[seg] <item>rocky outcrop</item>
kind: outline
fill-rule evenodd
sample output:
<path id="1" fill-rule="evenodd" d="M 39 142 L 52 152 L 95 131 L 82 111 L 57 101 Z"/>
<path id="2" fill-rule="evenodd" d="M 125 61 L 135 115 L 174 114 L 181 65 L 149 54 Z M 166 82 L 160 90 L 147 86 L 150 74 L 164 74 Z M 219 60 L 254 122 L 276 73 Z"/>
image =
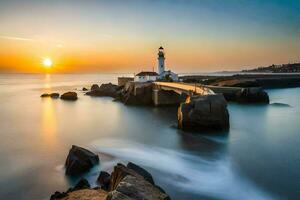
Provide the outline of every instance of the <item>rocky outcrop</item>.
<path id="1" fill-rule="evenodd" d="M 98 188 L 93 188 L 95 189 L 83 189 L 70 192 L 67 193 L 66 196 L 58 198 L 51 197 L 53 198 L 49 200 L 107 200 L 107 192 Z"/>
<path id="2" fill-rule="evenodd" d="M 55 193 L 51 195 L 50 200 L 85 200 L 89 199 L 98 200 L 106 200 L 107 194 L 107 192 L 98 188 L 91 189 L 89 182 L 85 179 L 80 179 L 80 180 L 73 188 L 69 188 L 67 192 L 60 192 L 56 191 Z"/>
<path id="3" fill-rule="evenodd" d="M 237 79 L 231 78 L 233 79 L 224 80 L 220 80 L 213 84 L 213 85 L 217 86 L 230 87 L 258 87 L 259 85 L 256 79 L 247 78 L 241 79 Z"/>
<path id="4" fill-rule="evenodd" d="M 108 182 L 107 189 L 100 188 L 90 188 L 90 184 L 85 179 L 81 179 L 78 183 L 74 188 L 70 188 L 67 192 L 56 192 L 52 195 L 50 200 L 85 200 L 89 199 L 98 200 L 170 200 L 170 197 L 159 187 L 155 185 L 151 174 L 141 167 L 133 163 L 130 163 L 126 166 L 119 163 L 114 168 L 114 170 L 111 175 L 105 172 L 101 172 L 98 179 L 103 179 L 100 182 L 109 177 L 111 177 Z M 107 183 L 107 180 L 103 181 Z"/>
<path id="5" fill-rule="evenodd" d="M 130 105 L 153 105 L 152 94 L 153 84 L 151 83 L 130 82 L 127 82 L 121 94 L 119 99 L 125 104 Z"/>
<path id="6" fill-rule="evenodd" d="M 151 200 L 168 200 L 170 199 L 168 195 L 162 192 L 156 187 L 144 179 L 141 179 L 135 176 L 129 175 L 127 175 L 120 181 L 115 190 L 109 193 L 107 197 L 107 200 L 119 200 L 123 199 L 138 200 L 146 199 Z"/>
<path id="7" fill-rule="evenodd" d="M 242 103 L 263 103 L 268 104 L 269 102 L 269 97 L 267 93 L 261 88 L 243 88 L 243 89 L 236 93 L 236 101 Z"/>
<path id="8" fill-rule="evenodd" d="M 98 84 L 94 84 L 92 85 L 90 90 L 93 91 L 94 90 L 98 90 L 100 88 Z"/>
<path id="9" fill-rule="evenodd" d="M 137 165 L 132 163 L 128 163 L 127 167 L 121 164 L 117 164 L 114 168 L 114 170 L 111 175 L 110 183 L 109 188 L 110 193 L 108 195 L 107 200 L 118 200 L 125 199 L 136 200 L 141 199 L 166 200 L 170 199 L 168 195 L 155 185 L 151 174 L 144 169 Z"/>
<path id="10" fill-rule="evenodd" d="M 215 95 L 197 96 L 192 97 L 184 103 L 182 103 L 178 109 L 178 128 L 185 130 L 225 130 L 229 129 L 229 115 L 227 107 L 227 103 L 222 94 L 216 94 Z"/>
<path id="11" fill-rule="evenodd" d="M 147 171 L 141 167 L 131 162 L 130 161 L 127 165 L 127 168 L 131 169 L 143 177 L 145 180 L 154 185 L 154 181 L 152 175 Z"/>
<path id="12" fill-rule="evenodd" d="M 77 94 L 76 92 L 67 92 L 63 94 L 62 94 L 60 98 L 64 100 L 74 101 L 78 99 Z"/>
<path id="13" fill-rule="evenodd" d="M 93 96 L 101 97 L 106 96 L 112 97 L 114 98 L 118 96 L 118 93 L 122 87 L 120 87 L 111 83 L 107 83 L 109 84 L 103 84 L 99 87 L 97 88 L 96 86 L 90 91 L 86 93 L 86 95 Z M 94 84 L 92 87 L 93 88 Z"/>
<path id="14" fill-rule="evenodd" d="M 40 96 L 43 98 L 48 97 L 55 98 L 59 98 L 60 94 L 59 96 L 59 93 L 45 93 Z"/>
<path id="15" fill-rule="evenodd" d="M 68 154 L 65 165 L 66 171 L 64 172 L 68 175 L 74 176 L 79 175 L 90 170 L 92 167 L 99 163 L 99 156 L 86 149 L 73 145 Z"/>
<path id="16" fill-rule="evenodd" d="M 241 74 L 229 76 L 204 76 L 200 75 L 192 76 L 185 76 L 180 78 L 185 82 L 192 83 L 197 82 L 206 85 L 228 86 L 229 87 L 261 87 L 265 89 L 276 88 L 281 88 L 300 87 L 300 74 L 289 74 L 289 75 L 269 73 L 270 74 L 250 74 L 244 73 L 246 74 Z"/>

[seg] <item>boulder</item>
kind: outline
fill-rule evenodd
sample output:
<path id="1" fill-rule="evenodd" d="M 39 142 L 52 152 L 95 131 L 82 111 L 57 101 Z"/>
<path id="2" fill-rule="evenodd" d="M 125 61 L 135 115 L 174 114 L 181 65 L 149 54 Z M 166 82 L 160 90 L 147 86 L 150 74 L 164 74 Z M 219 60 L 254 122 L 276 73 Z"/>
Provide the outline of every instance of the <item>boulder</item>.
<path id="1" fill-rule="evenodd" d="M 99 163 L 99 156 L 86 149 L 73 145 L 68 154 L 65 165 L 66 171 L 64 172 L 68 175 L 74 176 L 79 175 L 90 170 L 92 167 Z"/>
<path id="2" fill-rule="evenodd" d="M 84 91 L 88 91 L 88 89 L 84 87 L 81 89 Z"/>
<path id="3" fill-rule="evenodd" d="M 48 97 L 55 98 L 59 98 L 59 93 L 45 93 L 40 96 L 43 98 Z"/>
<path id="4" fill-rule="evenodd" d="M 153 84 L 151 83 L 130 82 L 127 82 L 124 88 L 120 99 L 124 104 L 129 105 L 153 105 L 152 94 Z"/>
<path id="5" fill-rule="evenodd" d="M 112 172 L 110 182 L 109 189 L 110 193 L 108 195 L 107 200 L 126 200 L 128 199 L 133 200 L 145 199 L 158 200 L 170 200 L 169 196 L 162 190 L 157 186 L 155 185 L 151 174 L 141 167 L 135 164 L 130 162 L 127 167 L 119 163 L 114 167 L 114 171 Z"/>
<path id="6" fill-rule="evenodd" d="M 52 98 L 59 98 L 60 94 L 58 93 L 51 93 L 50 96 Z"/>
<path id="7" fill-rule="evenodd" d="M 99 184 L 101 188 L 101 189 L 106 190 L 108 190 L 109 189 L 110 179 L 111 178 L 109 173 L 104 171 L 101 171 L 97 179 L 97 181 Z"/>
<path id="8" fill-rule="evenodd" d="M 45 93 L 40 96 L 41 98 L 50 97 L 50 94 L 46 93 Z"/>
<path id="9" fill-rule="evenodd" d="M 95 89 L 92 90 L 86 93 L 86 95 L 92 96 L 96 96 L 101 97 L 106 96 L 113 97 L 117 97 L 118 93 L 118 92 L 120 89 L 120 87 L 111 83 L 107 83 L 109 84 L 102 84 L 99 88 Z"/>
<path id="10" fill-rule="evenodd" d="M 133 170 L 140 175 L 147 181 L 154 185 L 154 181 L 152 175 L 147 171 L 141 167 L 131 162 L 130 161 L 127 165 L 127 169 L 128 168 Z"/>
<path id="11" fill-rule="evenodd" d="M 128 166 L 127 167 L 122 164 L 118 163 L 114 168 L 113 172 L 112 172 L 110 181 L 109 190 L 110 191 L 114 190 L 119 183 L 125 176 L 130 175 L 131 175 L 149 182 L 149 183 L 154 185 L 154 182 L 152 177 L 151 174 L 141 167 L 136 165 L 132 163 L 128 164 Z"/>
<path id="12" fill-rule="evenodd" d="M 263 103 L 268 104 L 269 102 L 269 97 L 267 93 L 261 88 L 243 88 L 243 89 L 237 92 L 236 95 L 236 101 L 242 103 Z"/>
<path id="13" fill-rule="evenodd" d="M 98 90 L 100 88 L 99 85 L 95 84 L 94 83 L 91 87 L 91 91 L 94 90 Z"/>
<path id="14" fill-rule="evenodd" d="M 68 100 L 73 101 L 78 99 L 77 94 L 76 92 L 67 92 L 63 94 L 62 94 L 60 98 L 64 100 Z"/>
<path id="15" fill-rule="evenodd" d="M 227 103 L 222 94 L 213 94 L 215 95 L 195 96 L 187 99 L 186 103 L 182 103 L 178 109 L 178 128 L 185 130 L 225 130 L 229 129 L 229 114 L 227 108 Z"/>

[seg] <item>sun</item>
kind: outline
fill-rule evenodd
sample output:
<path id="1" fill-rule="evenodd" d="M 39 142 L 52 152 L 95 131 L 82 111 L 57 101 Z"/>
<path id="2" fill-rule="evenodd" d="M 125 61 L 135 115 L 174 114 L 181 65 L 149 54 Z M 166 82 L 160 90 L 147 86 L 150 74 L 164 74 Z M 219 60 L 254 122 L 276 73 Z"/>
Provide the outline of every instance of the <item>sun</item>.
<path id="1" fill-rule="evenodd" d="M 42 61 L 45 68 L 51 68 L 53 64 L 52 60 L 49 58 L 44 58 L 43 61 Z"/>

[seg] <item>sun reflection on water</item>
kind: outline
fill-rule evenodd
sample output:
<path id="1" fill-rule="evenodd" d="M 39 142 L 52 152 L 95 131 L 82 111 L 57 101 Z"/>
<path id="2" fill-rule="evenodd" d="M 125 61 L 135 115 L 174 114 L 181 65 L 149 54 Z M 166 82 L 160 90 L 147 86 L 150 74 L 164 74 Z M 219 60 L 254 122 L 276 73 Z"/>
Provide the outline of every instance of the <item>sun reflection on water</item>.
<path id="1" fill-rule="evenodd" d="M 51 88 L 51 83 L 50 85 L 51 79 L 51 74 L 47 74 L 45 75 L 44 84 L 44 88 L 49 89 Z"/>
<path id="2" fill-rule="evenodd" d="M 46 147 L 47 148 L 53 148 L 57 143 L 57 121 L 55 113 L 55 109 L 53 100 L 49 98 L 50 99 L 46 98 L 48 99 L 43 99 L 42 106 L 42 128 L 41 132 L 42 136 L 42 142 L 41 140 L 42 145 Z"/>

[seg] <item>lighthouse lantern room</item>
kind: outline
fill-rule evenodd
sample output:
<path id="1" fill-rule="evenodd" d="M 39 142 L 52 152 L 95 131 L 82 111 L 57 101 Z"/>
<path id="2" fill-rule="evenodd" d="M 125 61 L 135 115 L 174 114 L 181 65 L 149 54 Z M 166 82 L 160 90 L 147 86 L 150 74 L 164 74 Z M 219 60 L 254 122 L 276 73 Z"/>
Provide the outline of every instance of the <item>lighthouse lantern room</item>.
<path id="1" fill-rule="evenodd" d="M 165 70 L 165 56 L 164 49 L 162 46 L 157 50 L 159 50 L 158 53 L 158 74 L 162 74 Z"/>

